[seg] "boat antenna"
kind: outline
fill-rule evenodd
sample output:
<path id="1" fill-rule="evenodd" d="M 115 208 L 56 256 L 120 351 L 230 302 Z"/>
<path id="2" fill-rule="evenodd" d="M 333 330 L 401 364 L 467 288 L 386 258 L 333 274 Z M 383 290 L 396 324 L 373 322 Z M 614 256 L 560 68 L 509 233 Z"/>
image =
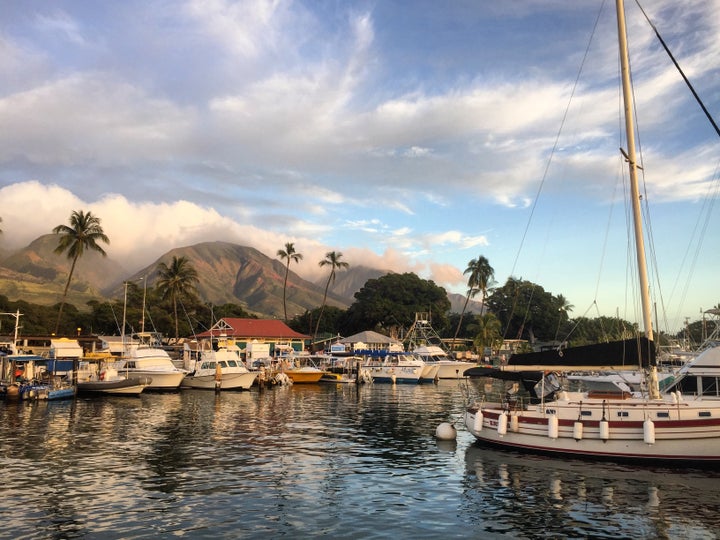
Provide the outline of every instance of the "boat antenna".
<path id="1" fill-rule="evenodd" d="M 693 95 L 697 102 L 719 136 L 720 136 L 720 129 L 707 109 L 691 83 L 686 76 L 659 32 L 648 16 L 638 0 L 635 2 L 653 30 L 660 43 L 668 55 Z"/>

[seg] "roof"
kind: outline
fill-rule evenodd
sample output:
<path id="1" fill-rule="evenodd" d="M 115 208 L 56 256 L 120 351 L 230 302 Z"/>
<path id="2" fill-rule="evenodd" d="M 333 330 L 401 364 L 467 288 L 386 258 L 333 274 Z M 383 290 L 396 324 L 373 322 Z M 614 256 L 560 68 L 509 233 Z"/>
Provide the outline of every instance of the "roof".
<path id="1" fill-rule="evenodd" d="M 349 344 L 359 343 L 359 342 L 371 344 L 386 344 L 401 343 L 397 340 L 374 331 L 364 331 L 342 339 L 341 338 L 340 343 Z"/>
<path id="2" fill-rule="evenodd" d="M 309 335 L 299 333 L 293 330 L 280 320 L 270 319 L 230 318 L 223 318 L 216 323 L 211 329 L 197 335 L 199 337 L 224 336 L 238 338 L 263 338 L 296 339 L 310 339 Z"/>

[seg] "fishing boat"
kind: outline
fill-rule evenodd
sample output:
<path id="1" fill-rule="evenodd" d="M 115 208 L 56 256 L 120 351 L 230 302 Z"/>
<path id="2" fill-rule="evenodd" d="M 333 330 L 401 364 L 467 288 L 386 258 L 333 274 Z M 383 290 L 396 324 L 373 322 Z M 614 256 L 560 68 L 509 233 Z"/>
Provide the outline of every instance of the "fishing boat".
<path id="1" fill-rule="evenodd" d="M 416 384 L 420 382 L 426 365 L 420 358 L 414 355 L 406 353 L 389 353 L 384 356 L 379 357 L 375 356 L 369 356 L 360 368 L 369 375 L 373 382 L 381 383 L 404 384 Z"/>
<path id="2" fill-rule="evenodd" d="M 325 373 L 325 371 L 319 368 L 310 356 L 298 356 L 294 357 L 290 356 L 282 359 L 280 363 L 280 372 L 289 378 L 292 384 L 310 384 L 319 382 Z"/>
<path id="3" fill-rule="evenodd" d="M 96 364 L 93 362 L 82 361 L 78 370 L 77 389 L 78 395 L 86 396 L 99 395 L 110 395 L 139 396 L 152 381 L 147 377 L 135 376 L 128 377 L 120 373 L 111 365 L 106 365 Z"/>
<path id="4" fill-rule="evenodd" d="M 628 148 L 623 154 L 629 166 L 634 234 L 643 320 L 644 336 L 621 341 L 584 347 L 560 349 L 513 355 L 504 366 L 493 371 L 507 379 L 514 375 L 532 390 L 530 400 L 521 400 L 515 395 L 494 401 L 479 400 L 467 407 L 464 416 L 465 426 L 479 442 L 516 450 L 548 453 L 553 455 L 615 460 L 629 460 L 647 463 L 667 462 L 682 466 L 693 464 L 720 465 L 720 390 L 717 382 L 720 375 L 720 347 L 707 349 L 686 364 L 663 393 L 659 390 L 646 263 L 634 140 L 633 112 L 623 0 L 616 0 L 617 23 L 621 62 L 626 131 Z M 571 392 L 563 390 L 552 376 L 553 372 L 584 371 L 588 370 L 610 372 L 640 368 L 648 371 L 648 393 L 642 396 L 622 391 L 599 391 Z"/>
<path id="5" fill-rule="evenodd" d="M 202 341 L 194 351 L 189 343 L 184 345 L 183 366 L 188 374 L 182 379 L 181 388 L 211 389 L 218 390 L 248 390 L 252 387 L 260 372 L 256 370 L 252 371 L 246 368 L 242 360 L 241 351 L 234 343 L 229 343 L 225 340 L 220 340 L 215 347 L 211 341 Z"/>
<path id="6" fill-rule="evenodd" d="M 146 378 L 151 380 L 147 390 L 158 391 L 171 391 L 178 390 L 187 373 L 185 369 L 176 367 L 165 350 L 153 347 L 131 347 L 127 357 L 115 363 L 115 369 L 121 374 L 125 374 L 127 378 L 134 377 Z"/>

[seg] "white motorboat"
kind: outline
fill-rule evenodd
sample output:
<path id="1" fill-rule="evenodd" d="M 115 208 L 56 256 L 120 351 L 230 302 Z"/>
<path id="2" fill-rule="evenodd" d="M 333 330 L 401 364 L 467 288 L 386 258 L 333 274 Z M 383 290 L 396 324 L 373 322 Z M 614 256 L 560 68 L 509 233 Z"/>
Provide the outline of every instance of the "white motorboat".
<path id="1" fill-rule="evenodd" d="M 720 461 L 720 349 L 716 347 L 706 350 L 691 360 L 681 369 L 673 383 L 661 395 L 658 383 L 653 339 L 652 314 L 645 258 L 634 137 L 632 96 L 627 50 L 623 0 L 616 0 L 628 148 L 623 154 L 629 166 L 635 242 L 645 336 L 614 343 L 514 355 L 496 373 L 506 379 L 513 373 L 525 382 L 531 373 L 538 374 L 533 390 L 534 398 L 527 403 L 515 398 L 488 402 L 481 400 L 468 406 L 464 415 L 465 425 L 478 441 L 521 451 L 537 451 L 557 455 L 646 462 L 670 462 L 682 465 L 697 463 L 717 465 Z M 567 392 L 556 386 L 544 373 L 556 371 L 618 371 L 639 366 L 649 369 L 648 393 L 642 396 L 620 391 Z"/>
<path id="2" fill-rule="evenodd" d="M 166 351 L 160 348 L 139 346 L 141 347 L 128 347 L 127 352 L 127 357 L 115 363 L 114 367 L 118 372 L 128 377 L 144 377 L 152 379 L 146 390 L 159 391 L 170 391 L 179 389 L 180 385 L 187 373 L 185 369 L 176 367 Z"/>
<path id="3" fill-rule="evenodd" d="M 437 367 L 437 379 L 454 379 L 463 378 L 465 370 L 469 369 L 478 365 L 477 363 L 460 360 L 453 360 L 440 346 L 428 345 L 415 348 L 412 352 L 421 358 L 427 365 Z"/>
<path id="4" fill-rule="evenodd" d="M 182 381 L 181 388 L 187 388 L 225 390 L 248 390 L 252 387 L 260 372 L 247 370 L 242 360 L 240 349 L 235 345 L 222 345 L 215 350 L 209 342 L 203 342 L 197 354 L 190 354 L 190 350 L 186 348 L 184 356 L 184 368 L 189 372 Z"/>
<path id="5" fill-rule="evenodd" d="M 425 363 L 418 357 L 410 354 L 400 353 L 398 354 L 394 353 L 381 357 L 370 357 L 362 364 L 361 369 L 368 373 L 373 382 L 398 384 L 405 383 L 419 383 L 425 368 Z"/>

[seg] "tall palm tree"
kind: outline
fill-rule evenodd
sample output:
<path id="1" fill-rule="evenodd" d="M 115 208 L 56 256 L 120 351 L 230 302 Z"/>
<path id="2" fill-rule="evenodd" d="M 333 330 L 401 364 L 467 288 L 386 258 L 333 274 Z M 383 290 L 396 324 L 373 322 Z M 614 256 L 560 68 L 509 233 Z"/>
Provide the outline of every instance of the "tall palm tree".
<path id="1" fill-rule="evenodd" d="M 169 266 L 164 262 L 160 262 L 156 269 L 158 273 L 158 279 L 156 286 L 160 293 L 163 300 L 172 298 L 175 323 L 175 341 L 177 342 L 179 338 L 179 329 L 177 305 L 178 298 L 182 296 L 188 296 L 196 294 L 196 285 L 199 281 L 198 273 L 187 258 L 183 256 L 180 257 L 174 256 Z"/>
<path id="2" fill-rule="evenodd" d="M 459 332 L 466 309 L 470 299 L 475 297 L 478 293 L 482 293 L 483 305 L 488 288 L 492 283 L 494 276 L 494 269 L 491 267 L 487 258 L 481 255 L 476 259 L 472 259 L 469 263 L 463 275 L 469 274 L 468 281 L 468 291 L 453 340 L 453 346 Z"/>
<path id="3" fill-rule="evenodd" d="M 298 262 L 304 258 L 302 254 L 296 252 L 294 245 L 294 243 L 285 243 L 285 249 L 281 249 L 277 251 L 277 256 L 286 261 L 286 269 L 284 281 L 283 296 L 284 318 L 286 323 L 288 319 L 287 317 L 286 296 L 287 283 L 289 272 L 289 268 L 292 261 Z"/>
<path id="4" fill-rule="evenodd" d="M 106 258 L 107 255 L 103 248 L 98 244 L 99 240 L 109 245 L 110 241 L 105 234 L 101 225 L 101 220 L 90 212 L 85 213 L 81 211 L 73 211 L 69 219 L 69 226 L 62 224 L 55 227 L 53 233 L 61 235 L 58 244 L 54 251 L 57 255 L 67 251 L 67 256 L 72 262 L 59 310 L 55 332 L 58 333 L 60 322 L 68 291 L 77 261 L 88 250 L 96 251 Z"/>
<path id="5" fill-rule="evenodd" d="M 319 262 L 319 267 L 330 266 L 330 271 L 324 292 L 324 295 L 320 313 L 317 319 L 314 335 L 314 337 L 317 337 L 321 318 L 325 307 L 328 290 L 330 283 L 335 281 L 336 270 L 349 267 L 349 263 L 340 260 L 343 255 L 341 252 L 332 251 L 325 254 L 325 258 Z"/>

